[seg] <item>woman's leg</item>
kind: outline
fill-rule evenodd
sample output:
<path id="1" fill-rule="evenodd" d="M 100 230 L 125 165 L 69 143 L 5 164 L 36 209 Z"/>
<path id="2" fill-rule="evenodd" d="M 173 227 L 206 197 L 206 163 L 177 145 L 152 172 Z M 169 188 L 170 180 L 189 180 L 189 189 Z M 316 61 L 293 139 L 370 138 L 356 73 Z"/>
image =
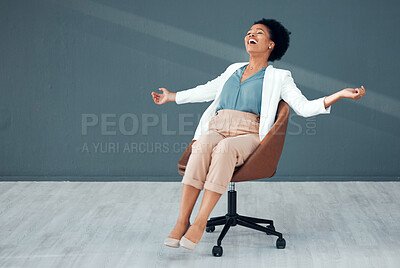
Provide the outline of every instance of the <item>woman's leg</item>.
<path id="1" fill-rule="evenodd" d="M 250 133 L 248 134 L 240 135 L 223 139 L 215 146 L 212 155 L 212 159 L 211 163 L 204 187 L 206 189 L 223 194 L 225 193 L 234 172 L 236 166 L 242 165 L 256 148 L 257 148 L 260 142 L 258 134 Z"/>
<path id="2" fill-rule="evenodd" d="M 178 219 L 176 224 L 174 228 L 168 237 L 180 240 L 190 223 L 190 217 L 193 209 L 198 197 L 200 190 L 192 186 L 187 184 L 183 184 L 183 185 L 180 208 Z"/>
<path id="3" fill-rule="evenodd" d="M 182 181 L 183 187 L 179 214 L 177 222 L 174 228 L 168 237 L 175 239 L 181 239 L 186 230 L 189 225 L 190 216 L 199 194 L 203 187 L 211 160 L 212 149 L 224 136 L 215 131 L 212 127 L 208 132 L 200 136 L 198 140 L 192 144 L 192 152 L 188 160 Z"/>
<path id="4" fill-rule="evenodd" d="M 200 241 L 206 227 L 208 218 L 211 212 L 214 208 L 222 194 L 205 189 L 204 192 L 203 199 L 201 205 L 200 210 L 195 220 L 185 235 L 186 238 L 195 243 L 197 243 Z"/>
<path id="5" fill-rule="evenodd" d="M 220 197 L 226 190 L 232 177 L 235 166 L 238 166 L 244 163 L 244 162 L 259 144 L 258 134 L 246 134 L 233 137 L 229 137 L 222 140 L 215 146 L 212 155 L 212 159 L 210 167 L 204 187 L 205 189 L 203 198 L 199 213 L 194 222 L 185 235 L 186 238 L 195 243 L 200 241 L 206 227 L 209 216 L 211 212 L 214 208 Z"/>
<path id="6" fill-rule="evenodd" d="M 212 151 L 216 144 L 224 138 L 224 136 L 214 130 L 210 130 L 199 137 L 192 145 L 192 151 L 187 163 L 184 176 L 181 182 L 192 186 L 202 191 L 210 165 Z"/>

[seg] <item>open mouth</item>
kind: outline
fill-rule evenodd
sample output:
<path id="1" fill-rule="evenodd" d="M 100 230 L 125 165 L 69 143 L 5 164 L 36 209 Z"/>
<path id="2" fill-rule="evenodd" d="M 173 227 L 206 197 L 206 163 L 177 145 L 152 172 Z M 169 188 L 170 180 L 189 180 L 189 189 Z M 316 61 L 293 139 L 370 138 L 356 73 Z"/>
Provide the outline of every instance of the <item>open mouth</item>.
<path id="1" fill-rule="evenodd" d="M 252 38 L 250 38 L 248 42 L 249 45 L 256 44 L 257 44 L 257 40 L 256 40 Z"/>

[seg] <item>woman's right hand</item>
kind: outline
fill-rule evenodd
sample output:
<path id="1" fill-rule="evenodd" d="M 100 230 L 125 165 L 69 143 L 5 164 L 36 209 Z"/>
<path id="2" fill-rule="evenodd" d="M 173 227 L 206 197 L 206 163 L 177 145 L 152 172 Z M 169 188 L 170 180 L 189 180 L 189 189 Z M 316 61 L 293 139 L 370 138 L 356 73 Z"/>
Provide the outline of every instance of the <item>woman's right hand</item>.
<path id="1" fill-rule="evenodd" d="M 166 88 L 159 88 L 160 91 L 163 91 L 163 94 L 158 93 L 154 92 L 151 92 L 153 99 L 156 104 L 162 104 L 166 103 L 170 101 L 174 101 L 174 95 L 177 93 L 173 93 L 169 92 Z"/>

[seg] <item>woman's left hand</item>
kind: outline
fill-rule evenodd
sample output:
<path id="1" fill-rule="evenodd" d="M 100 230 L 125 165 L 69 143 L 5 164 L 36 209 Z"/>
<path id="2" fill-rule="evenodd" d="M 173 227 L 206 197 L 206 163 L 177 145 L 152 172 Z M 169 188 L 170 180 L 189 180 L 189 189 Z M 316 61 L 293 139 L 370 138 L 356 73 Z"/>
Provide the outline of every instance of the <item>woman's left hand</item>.
<path id="1" fill-rule="evenodd" d="M 346 88 L 342 90 L 341 91 L 342 98 L 343 97 L 357 100 L 366 95 L 365 89 L 362 85 L 361 88 Z"/>

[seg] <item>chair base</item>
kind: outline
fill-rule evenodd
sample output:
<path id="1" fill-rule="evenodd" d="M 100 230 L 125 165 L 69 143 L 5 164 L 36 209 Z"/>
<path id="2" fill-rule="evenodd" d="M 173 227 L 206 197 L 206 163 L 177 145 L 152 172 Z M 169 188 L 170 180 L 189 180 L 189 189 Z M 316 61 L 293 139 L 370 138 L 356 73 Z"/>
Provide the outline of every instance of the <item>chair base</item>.
<path id="1" fill-rule="evenodd" d="M 214 256 L 222 256 L 222 249 L 221 244 L 223 239 L 227 233 L 231 226 L 239 225 L 266 233 L 268 235 L 274 235 L 279 237 L 276 242 L 276 246 L 279 250 L 285 248 L 286 243 L 283 237 L 282 233 L 275 231 L 275 228 L 273 224 L 273 220 L 257 218 L 240 215 L 236 213 L 236 208 L 237 192 L 234 190 L 228 190 L 228 213 L 224 216 L 210 218 L 207 222 L 206 232 L 212 232 L 215 230 L 215 226 L 224 225 L 224 226 L 219 236 L 217 241 L 217 245 L 213 248 L 212 252 Z M 260 225 L 257 223 L 263 223 L 268 225 L 265 227 Z"/>

